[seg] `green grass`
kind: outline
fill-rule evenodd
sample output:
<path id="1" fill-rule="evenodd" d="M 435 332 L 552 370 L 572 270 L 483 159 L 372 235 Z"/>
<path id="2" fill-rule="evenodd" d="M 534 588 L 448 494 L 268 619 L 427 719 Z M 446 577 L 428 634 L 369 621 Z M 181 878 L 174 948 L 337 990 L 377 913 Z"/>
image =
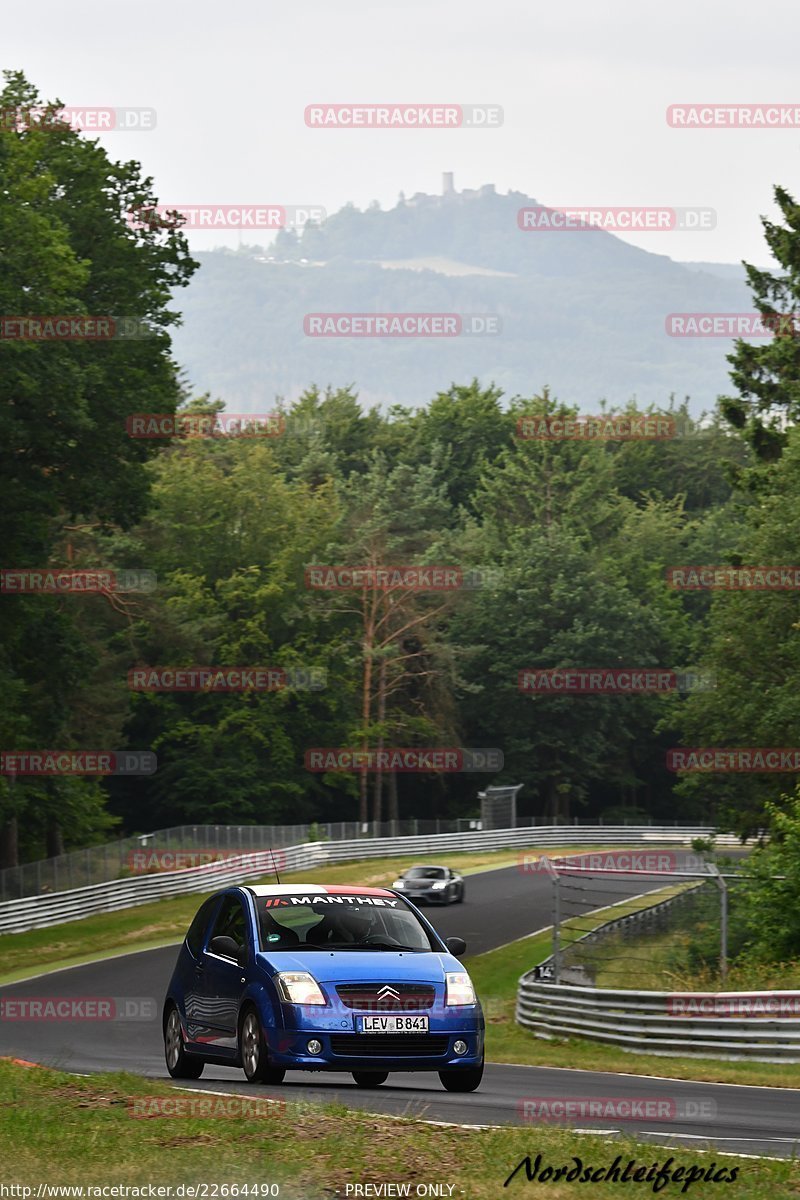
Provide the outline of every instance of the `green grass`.
<path id="1" fill-rule="evenodd" d="M 691 968 L 689 956 L 693 935 L 690 929 L 678 929 L 650 936 L 624 940 L 622 952 L 629 960 L 635 959 L 636 986 L 646 990 L 720 991 L 800 990 L 800 960 L 781 963 L 765 963 L 743 962 L 729 965 L 727 977 L 723 980 L 717 967 Z M 615 937 L 592 952 L 592 967 L 598 987 L 628 986 L 622 982 L 619 962 L 620 944 Z"/>
<path id="2" fill-rule="evenodd" d="M 451 1184 L 453 1199 L 490 1200 L 505 1194 L 503 1183 L 526 1156 L 542 1155 L 541 1165 L 574 1167 L 573 1156 L 596 1169 L 609 1166 L 618 1154 L 623 1170 L 630 1159 L 649 1170 L 654 1162 L 676 1167 L 736 1171 L 738 1176 L 731 1185 L 695 1182 L 687 1192 L 691 1197 L 730 1196 L 740 1200 L 763 1200 L 800 1195 L 800 1164 L 796 1161 L 753 1160 L 638 1143 L 631 1139 L 578 1135 L 569 1130 L 550 1126 L 489 1128 L 432 1127 L 420 1121 L 362 1114 L 339 1105 L 322 1107 L 292 1102 L 266 1116 L 132 1117 L 132 1103 L 146 1101 L 148 1112 L 159 1099 L 223 1104 L 223 1098 L 179 1091 L 126 1074 L 82 1077 L 0 1061 L 0 1182 L 35 1188 L 37 1184 L 142 1187 L 185 1184 L 228 1185 L 216 1195 L 231 1195 L 231 1185 L 279 1184 L 281 1200 L 319 1200 L 339 1194 L 344 1200 L 348 1184 L 410 1184 L 412 1196 L 418 1184 Z M 509 1184 L 507 1195 L 544 1196 L 557 1200 L 590 1194 L 585 1185 L 563 1182 L 528 1185 L 523 1168 Z M 619 1183 L 592 1183 L 591 1194 L 603 1197 L 620 1196 Z M 681 1182 L 669 1183 L 659 1194 L 667 1198 L 683 1195 Z M 222 1112 L 237 1112 L 229 1096 Z M 640 1194 L 652 1194 L 650 1183 Z"/>
<path id="3" fill-rule="evenodd" d="M 53 927 L 0 936 L 0 984 L 9 983 L 36 973 L 93 961 L 133 950 L 145 950 L 181 941 L 204 896 L 201 892 L 163 900 L 115 912 L 99 914 Z M 399 858 L 378 858 L 318 867 L 308 871 L 292 872 L 291 881 L 388 886 L 411 861 Z M 448 855 L 446 862 L 466 875 L 516 865 L 523 850 Z M 412 861 L 423 863 L 441 861 L 441 856 L 424 856 Z M 546 851 L 550 855 L 567 852 L 569 847 Z M 528 856 L 536 851 L 528 849 L 523 852 Z"/>

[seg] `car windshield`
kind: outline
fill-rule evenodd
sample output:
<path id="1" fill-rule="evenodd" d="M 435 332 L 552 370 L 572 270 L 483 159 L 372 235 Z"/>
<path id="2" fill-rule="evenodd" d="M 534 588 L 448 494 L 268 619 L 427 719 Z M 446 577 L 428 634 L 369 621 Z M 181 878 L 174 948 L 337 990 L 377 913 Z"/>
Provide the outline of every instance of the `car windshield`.
<path id="1" fill-rule="evenodd" d="M 257 898 L 261 948 L 265 952 L 320 949 L 373 949 L 429 951 L 435 948 L 423 925 L 399 898 L 378 898 L 337 896 L 329 895 L 312 897 L 272 896 Z"/>
<path id="2" fill-rule="evenodd" d="M 417 866 L 409 869 L 405 874 L 405 878 L 410 879 L 437 879 L 444 878 L 447 873 L 446 868 L 437 867 Z"/>

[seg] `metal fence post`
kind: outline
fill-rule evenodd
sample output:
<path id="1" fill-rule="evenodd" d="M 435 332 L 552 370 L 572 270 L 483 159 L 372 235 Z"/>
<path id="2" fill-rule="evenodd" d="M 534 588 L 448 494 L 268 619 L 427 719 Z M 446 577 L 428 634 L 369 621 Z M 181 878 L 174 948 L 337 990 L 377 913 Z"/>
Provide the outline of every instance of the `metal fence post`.
<path id="1" fill-rule="evenodd" d="M 561 955 L 560 934 L 561 913 L 560 908 L 560 879 L 558 871 L 554 868 L 548 857 L 543 855 L 541 861 L 550 877 L 553 885 L 553 914 L 552 937 L 553 981 L 556 986 L 560 981 L 560 959 Z"/>
<path id="2" fill-rule="evenodd" d="M 715 864 L 709 863 L 708 865 L 714 877 L 720 892 L 720 956 L 719 961 L 721 981 L 726 982 L 728 969 L 728 888 L 724 878 Z"/>
<path id="3" fill-rule="evenodd" d="M 727 980 L 728 958 L 728 890 L 727 885 L 721 875 L 719 876 L 720 892 L 721 921 L 720 962 L 720 972 L 723 983 Z"/>

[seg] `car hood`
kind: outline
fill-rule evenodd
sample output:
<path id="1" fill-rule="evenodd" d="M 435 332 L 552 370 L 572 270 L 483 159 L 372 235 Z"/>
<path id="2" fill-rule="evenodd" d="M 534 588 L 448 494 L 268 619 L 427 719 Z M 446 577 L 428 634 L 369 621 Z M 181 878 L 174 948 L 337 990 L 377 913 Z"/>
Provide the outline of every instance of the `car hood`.
<path id="1" fill-rule="evenodd" d="M 412 981 L 436 984 L 444 982 L 446 972 L 465 970 L 452 955 L 442 952 L 408 952 L 357 950 L 314 950 L 308 951 L 296 950 L 270 954 L 258 953 L 258 960 L 271 974 L 281 971 L 307 971 L 320 982 L 353 982 L 389 979 L 395 982 Z"/>

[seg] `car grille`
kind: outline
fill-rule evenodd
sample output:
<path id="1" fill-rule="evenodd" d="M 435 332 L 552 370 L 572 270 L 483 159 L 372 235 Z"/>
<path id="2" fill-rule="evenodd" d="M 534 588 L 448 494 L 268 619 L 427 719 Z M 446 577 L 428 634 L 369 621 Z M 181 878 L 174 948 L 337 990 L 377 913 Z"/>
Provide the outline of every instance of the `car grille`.
<path id="1" fill-rule="evenodd" d="M 402 984 L 368 983 L 339 986 L 337 990 L 340 999 L 347 1008 L 365 1011 L 394 1012 L 428 1009 L 433 1006 L 435 998 L 435 990 L 433 986 L 414 984 Z M 388 986 L 398 996 L 380 995 Z"/>
<path id="2" fill-rule="evenodd" d="M 391 1057 L 407 1057 L 441 1056 L 447 1052 L 449 1039 L 447 1035 L 412 1034 L 394 1035 L 365 1035 L 335 1034 L 330 1036 L 332 1054 L 353 1057 L 368 1056 Z"/>

